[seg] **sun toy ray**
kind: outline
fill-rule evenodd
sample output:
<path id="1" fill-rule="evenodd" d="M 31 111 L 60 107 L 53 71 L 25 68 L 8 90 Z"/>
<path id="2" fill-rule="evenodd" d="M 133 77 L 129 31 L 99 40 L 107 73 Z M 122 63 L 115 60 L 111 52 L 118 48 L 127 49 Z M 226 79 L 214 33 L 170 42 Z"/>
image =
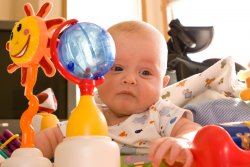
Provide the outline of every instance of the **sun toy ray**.
<path id="1" fill-rule="evenodd" d="M 56 70 L 51 60 L 50 51 L 49 44 L 50 46 L 50 37 L 54 29 L 58 27 L 64 20 L 63 18 L 58 18 L 46 20 L 45 18 L 51 10 L 52 4 L 48 2 L 43 4 L 37 14 L 35 14 L 31 4 L 27 2 L 24 6 L 26 17 L 21 20 L 14 25 L 10 38 L 10 39 L 6 44 L 6 49 L 9 51 L 10 57 L 14 64 L 10 64 L 7 68 L 7 72 L 12 73 L 21 68 L 21 84 L 25 89 L 24 94 L 29 102 L 29 106 L 27 110 L 23 112 L 20 121 L 20 125 L 22 132 L 22 143 L 21 147 L 34 147 L 34 132 L 31 126 L 32 117 L 37 113 L 39 104 L 37 97 L 33 93 L 33 89 L 36 83 L 38 70 L 40 66 L 46 75 L 46 76 L 51 77 L 55 74 Z"/>

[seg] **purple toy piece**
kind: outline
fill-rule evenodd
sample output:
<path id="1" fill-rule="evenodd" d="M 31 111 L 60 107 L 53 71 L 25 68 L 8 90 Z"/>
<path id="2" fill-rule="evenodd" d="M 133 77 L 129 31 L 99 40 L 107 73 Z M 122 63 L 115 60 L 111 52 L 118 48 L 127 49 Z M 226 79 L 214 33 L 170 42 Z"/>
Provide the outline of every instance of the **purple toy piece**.
<path id="1" fill-rule="evenodd" d="M 19 137 L 14 139 L 9 143 L 6 145 L 8 146 L 3 149 L 6 150 L 5 153 L 7 150 L 11 153 L 18 148 L 20 148 L 21 142 L 19 138 Z M 3 143 L 7 141 L 8 139 L 14 135 L 10 130 L 7 129 L 6 128 L 0 136 L 0 141 Z"/>

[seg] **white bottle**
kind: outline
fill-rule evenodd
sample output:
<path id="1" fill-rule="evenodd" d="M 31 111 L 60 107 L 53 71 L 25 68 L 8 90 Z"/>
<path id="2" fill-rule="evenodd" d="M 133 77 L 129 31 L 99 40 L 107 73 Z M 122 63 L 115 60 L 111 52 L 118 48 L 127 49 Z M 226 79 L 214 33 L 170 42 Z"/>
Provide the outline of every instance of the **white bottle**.
<path id="1" fill-rule="evenodd" d="M 110 137 L 106 136 L 75 136 L 71 137 L 66 137 L 63 141 L 63 142 L 58 145 L 55 151 L 54 167 L 120 167 L 120 152 L 119 147 L 116 143 L 112 141 Z"/>
<path id="2" fill-rule="evenodd" d="M 1 167 L 53 167 L 53 165 L 49 159 L 45 158 L 40 150 L 36 148 L 18 148 L 20 149 L 16 149 L 12 154 L 11 157 L 7 159 L 2 162 Z"/>

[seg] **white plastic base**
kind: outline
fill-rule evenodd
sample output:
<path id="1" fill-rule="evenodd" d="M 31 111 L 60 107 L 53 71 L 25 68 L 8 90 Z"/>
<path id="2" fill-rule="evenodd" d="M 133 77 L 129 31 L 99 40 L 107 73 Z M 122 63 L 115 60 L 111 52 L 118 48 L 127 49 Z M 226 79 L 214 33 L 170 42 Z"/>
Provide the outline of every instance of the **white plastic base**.
<path id="1" fill-rule="evenodd" d="M 55 151 L 54 163 L 54 167 L 120 167 L 120 154 L 119 147 L 116 142 L 111 141 L 111 138 L 106 136 L 77 136 L 75 137 L 69 137 L 65 138 L 63 142 L 58 145 Z"/>
<path id="2" fill-rule="evenodd" d="M 11 157 L 2 162 L 1 167 L 53 167 L 53 165 L 49 159 L 45 158 L 40 150 L 36 148 L 19 148 L 12 153 Z"/>

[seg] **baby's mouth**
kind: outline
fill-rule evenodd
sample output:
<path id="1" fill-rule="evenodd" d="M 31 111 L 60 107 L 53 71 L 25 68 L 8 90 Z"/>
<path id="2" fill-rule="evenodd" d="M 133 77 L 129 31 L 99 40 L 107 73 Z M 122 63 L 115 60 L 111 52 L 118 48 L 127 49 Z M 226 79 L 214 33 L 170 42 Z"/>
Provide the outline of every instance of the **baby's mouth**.
<path id="1" fill-rule="evenodd" d="M 117 94 L 122 95 L 134 96 L 132 97 L 136 96 L 130 91 L 122 91 Z"/>

